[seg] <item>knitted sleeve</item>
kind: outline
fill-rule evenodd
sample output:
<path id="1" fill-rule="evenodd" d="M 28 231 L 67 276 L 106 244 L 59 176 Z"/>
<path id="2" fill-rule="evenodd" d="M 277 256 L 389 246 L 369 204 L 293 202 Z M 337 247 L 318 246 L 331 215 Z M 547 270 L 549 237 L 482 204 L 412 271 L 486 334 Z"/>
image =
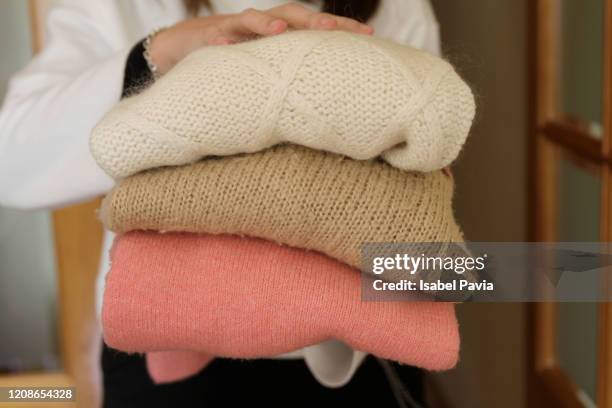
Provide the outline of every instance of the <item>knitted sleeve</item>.
<path id="1" fill-rule="evenodd" d="M 149 168 L 190 163 L 210 155 L 221 156 L 259 151 L 277 144 L 287 142 L 343 155 L 360 160 L 381 157 L 393 166 L 406 170 L 427 172 L 445 167 L 456 158 L 468 134 L 475 111 L 474 99 L 470 89 L 446 61 L 425 52 L 380 39 L 341 32 L 298 31 L 230 46 L 206 47 L 190 55 L 147 90 L 120 103 L 94 129 L 90 141 L 91 152 L 100 166 L 113 178 L 122 178 Z"/>

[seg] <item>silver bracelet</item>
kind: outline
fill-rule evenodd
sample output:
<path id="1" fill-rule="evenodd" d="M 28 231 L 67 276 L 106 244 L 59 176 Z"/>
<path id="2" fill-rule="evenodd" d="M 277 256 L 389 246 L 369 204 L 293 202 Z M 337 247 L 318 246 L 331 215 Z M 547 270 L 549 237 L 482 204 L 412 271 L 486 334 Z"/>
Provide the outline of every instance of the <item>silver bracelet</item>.
<path id="1" fill-rule="evenodd" d="M 144 39 L 143 46 L 144 51 L 143 52 L 143 56 L 151 73 L 152 73 L 154 79 L 158 79 L 159 75 L 158 68 L 154 62 L 151 55 L 150 51 L 151 43 L 153 39 L 157 34 L 165 29 L 165 27 L 161 27 L 154 30 Z"/>

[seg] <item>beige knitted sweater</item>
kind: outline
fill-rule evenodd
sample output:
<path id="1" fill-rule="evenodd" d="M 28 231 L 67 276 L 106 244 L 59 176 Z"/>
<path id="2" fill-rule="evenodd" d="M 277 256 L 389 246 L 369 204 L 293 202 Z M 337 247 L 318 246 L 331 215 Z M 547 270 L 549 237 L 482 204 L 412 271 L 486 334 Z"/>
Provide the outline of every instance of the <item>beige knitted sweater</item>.
<path id="1" fill-rule="evenodd" d="M 224 233 L 254 236 L 300 248 L 317 250 L 355 267 L 360 267 L 360 249 L 363 242 L 441 242 L 462 241 L 462 234 L 453 217 L 452 206 L 453 181 L 441 171 L 424 174 L 400 171 L 380 161 L 356 161 L 298 146 L 282 145 L 259 153 L 207 160 L 175 168 L 161 168 L 139 173 L 120 182 L 103 201 L 100 216 L 106 227 L 117 232 L 143 229 L 148 230 Z"/>
<path id="2" fill-rule="evenodd" d="M 106 115 L 93 131 L 90 142 L 92 154 L 102 168 L 114 178 L 122 178 L 146 169 L 162 166 L 188 164 L 209 155 L 221 156 L 256 152 L 285 141 L 358 159 L 370 159 L 378 156 L 399 169 L 427 172 L 443 168 L 456 158 L 468 134 L 475 111 L 474 99 L 470 90 L 447 62 L 430 54 L 381 39 L 342 32 L 298 31 L 281 35 L 229 46 L 207 47 L 193 53 L 147 90 L 120 103 Z"/>

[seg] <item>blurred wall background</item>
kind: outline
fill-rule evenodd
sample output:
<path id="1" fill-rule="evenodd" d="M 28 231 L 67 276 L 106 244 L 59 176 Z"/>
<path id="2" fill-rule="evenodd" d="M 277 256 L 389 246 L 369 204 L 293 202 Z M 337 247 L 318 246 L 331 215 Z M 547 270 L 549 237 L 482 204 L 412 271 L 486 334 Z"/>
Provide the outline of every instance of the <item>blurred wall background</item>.
<path id="1" fill-rule="evenodd" d="M 477 94 L 478 116 L 468 143 L 454 169 L 456 180 L 455 211 L 468 239 L 472 241 L 523 241 L 527 239 L 527 35 L 527 1 L 515 0 L 471 0 L 467 1 L 431 0 L 440 25 L 444 53 L 471 85 Z M 438 384 L 451 406 L 477 408 L 483 407 L 513 408 L 525 406 L 525 306 L 521 304 L 466 304 L 457 306 L 462 339 L 461 362 L 456 370 L 437 376 Z"/>
<path id="2" fill-rule="evenodd" d="M 58 365 L 57 342 L 57 327 L 55 265 L 51 219 L 49 211 L 35 211 L 25 212 L 0 207 L 0 373 L 48 369 L 55 369 Z M 10 76 L 27 63 L 32 54 L 28 2 L 23 0 L 3 0 L 0 4 L 0 99 L 4 98 Z"/>

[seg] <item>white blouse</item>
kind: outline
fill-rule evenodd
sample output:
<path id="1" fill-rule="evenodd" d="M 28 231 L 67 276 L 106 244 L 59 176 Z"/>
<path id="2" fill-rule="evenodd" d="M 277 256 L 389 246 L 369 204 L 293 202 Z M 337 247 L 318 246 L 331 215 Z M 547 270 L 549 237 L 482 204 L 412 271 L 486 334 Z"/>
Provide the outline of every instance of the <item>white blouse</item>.
<path id="1" fill-rule="evenodd" d="M 188 17 L 181 0 L 53 0 L 47 18 L 44 48 L 29 64 L 12 78 L 0 115 L 0 205 L 21 208 L 55 208 L 82 201 L 104 194 L 112 188 L 114 181 L 98 167 L 90 154 L 88 142 L 90 131 L 99 120 L 121 97 L 126 59 L 134 44 L 156 28 L 172 25 Z M 438 27 L 428 0 L 382 0 L 379 8 L 369 23 L 374 27 L 376 35 L 426 50 L 435 54 L 440 53 Z M 303 358 L 314 376 L 323 385 L 337 387 L 347 383 L 365 357 L 364 353 L 352 350 L 343 344 L 333 340 L 280 357 Z M 211 0 L 212 8 L 217 13 L 236 13 L 248 7 L 263 9 L 274 7 L 287 2 L 280 0 Z M 109 267 L 108 252 L 114 236 L 106 232 L 99 277 L 99 289 L 103 288 L 104 276 Z"/>

